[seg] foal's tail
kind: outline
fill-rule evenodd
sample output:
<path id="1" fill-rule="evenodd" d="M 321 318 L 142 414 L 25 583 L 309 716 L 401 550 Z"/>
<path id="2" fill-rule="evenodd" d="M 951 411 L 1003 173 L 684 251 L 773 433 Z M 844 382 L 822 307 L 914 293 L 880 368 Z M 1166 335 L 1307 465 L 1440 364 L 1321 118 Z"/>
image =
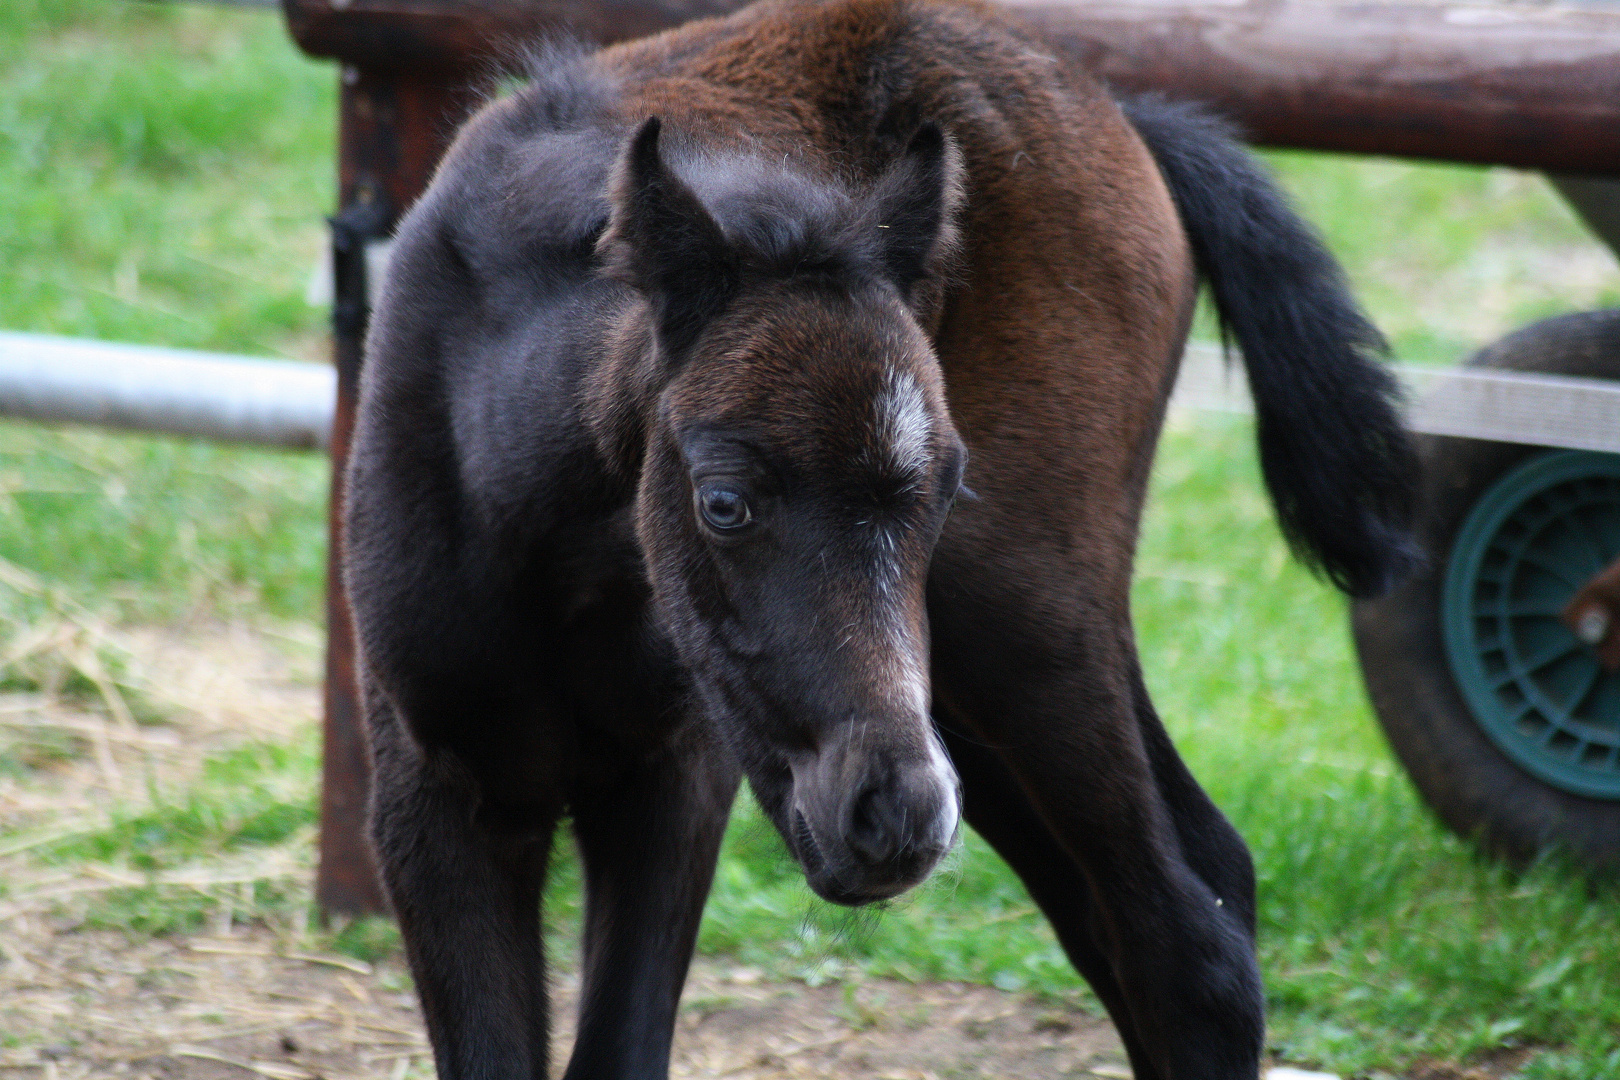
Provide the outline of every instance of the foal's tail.
<path id="1" fill-rule="evenodd" d="M 1256 408 L 1260 460 L 1282 529 L 1298 557 L 1354 596 L 1375 595 L 1395 586 L 1420 565 L 1422 557 L 1411 535 L 1418 471 L 1415 452 L 1398 416 L 1399 387 L 1393 375 L 1377 361 L 1386 348 L 1381 335 L 1356 306 L 1339 265 L 1225 123 L 1197 107 L 1146 96 L 1121 104 L 1156 159 L 1181 217 L 1200 273 L 1209 283 L 1225 337 L 1240 346 Z"/>

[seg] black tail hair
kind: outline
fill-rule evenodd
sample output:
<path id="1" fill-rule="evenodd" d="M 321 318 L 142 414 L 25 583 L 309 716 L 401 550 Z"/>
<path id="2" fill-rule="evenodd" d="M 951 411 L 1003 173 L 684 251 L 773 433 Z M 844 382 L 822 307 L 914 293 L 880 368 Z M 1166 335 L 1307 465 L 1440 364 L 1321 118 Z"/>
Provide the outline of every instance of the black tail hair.
<path id="1" fill-rule="evenodd" d="M 1120 103 L 1159 165 L 1187 233 L 1198 268 L 1212 292 L 1225 340 L 1240 347 L 1256 409 L 1260 462 L 1282 529 L 1297 557 L 1355 597 L 1376 595 L 1396 586 L 1423 563 L 1411 530 L 1419 469 L 1413 445 L 1399 418 L 1400 387 L 1378 358 L 1386 352 L 1385 340 L 1355 304 L 1342 269 L 1226 123 L 1198 106 L 1146 96 Z"/>

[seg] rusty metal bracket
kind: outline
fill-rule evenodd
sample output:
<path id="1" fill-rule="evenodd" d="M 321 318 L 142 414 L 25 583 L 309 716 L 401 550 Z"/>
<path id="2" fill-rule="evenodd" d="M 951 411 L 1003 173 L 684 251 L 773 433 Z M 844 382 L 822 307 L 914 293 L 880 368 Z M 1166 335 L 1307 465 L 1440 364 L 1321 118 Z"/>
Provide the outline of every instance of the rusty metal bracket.
<path id="1" fill-rule="evenodd" d="M 333 256 L 333 331 L 336 336 L 362 335 L 368 322 L 374 286 L 368 253 L 371 247 L 387 239 L 394 218 L 385 195 L 373 180 L 366 178 L 356 183 L 355 200 L 329 219 Z"/>

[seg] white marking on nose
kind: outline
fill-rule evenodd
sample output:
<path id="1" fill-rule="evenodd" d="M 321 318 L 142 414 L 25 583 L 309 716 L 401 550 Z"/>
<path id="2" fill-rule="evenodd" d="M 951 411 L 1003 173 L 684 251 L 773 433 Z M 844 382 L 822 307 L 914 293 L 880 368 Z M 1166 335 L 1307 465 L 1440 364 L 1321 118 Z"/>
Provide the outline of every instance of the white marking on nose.
<path id="1" fill-rule="evenodd" d="M 885 387 L 876 404 L 879 438 L 893 466 L 903 472 L 919 475 L 925 473 L 930 463 L 929 446 L 933 432 L 933 421 L 928 409 L 926 397 L 912 373 L 898 366 L 889 368 Z"/>
<path id="2" fill-rule="evenodd" d="M 936 733 L 930 729 L 928 736 L 930 763 L 936 782 L 942 786 L 946 793 L 946 809 L 937 820 L 936 842 L 942 847 L 949 847 L 954 840 L 960 820 L 961 806 L 959 778 Z"/>
<path id="3" fill-rule="evenodd" d="M 924 729 L 930 774 L 941 793 L 942 812 L 936 821 L 935 841 L 941 848 L 948 848 L 955 838 L 961 815 L 960 786 L 958 775 L 933 727 L 931 716 L 931 695 L 925 647 L 898 607 L 892 605 L 887 608 L 885 683 L 894 705 L 903 713 L 907 713 Z"/>

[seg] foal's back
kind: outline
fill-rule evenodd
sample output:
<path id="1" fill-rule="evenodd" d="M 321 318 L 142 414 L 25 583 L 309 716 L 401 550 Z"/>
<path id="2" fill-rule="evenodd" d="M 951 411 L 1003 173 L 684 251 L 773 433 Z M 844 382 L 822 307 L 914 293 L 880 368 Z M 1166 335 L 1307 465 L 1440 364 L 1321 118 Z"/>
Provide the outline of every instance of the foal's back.
<path id="1" fill-rule="evenodd" d="M 502 321 L 458 331 L 440 320 L 432 328 L 478 346 L 455 360 L 485 415 L 435 419 L 479 465 L 462 469 L 458 483 L 491 521 L 552 520 L 561 491 L 595 482 L 572 453 L 560 450 L 564 431 L 578 436 L 572 387 L 615 342 L 585 341 L 541 356 L 511 317 L 556 292 L 584 338 L 600 337 L 590 246 L 604 221 L 607 178 L 622 139 L 652 115 L 689 158 L 765 162 L 854 191 L 871 184 L 924 122 L 941 124 L 963 152 L 967 194 L 957 222 L 962 242 L 941 294 L 920 309 L 946 379 L 952 416 L 973 451 L 975 489 L 1041 495 L 1044 528 L 1019 516 L 998 520 L 995 500 L 958 512 L 952 531 L 1032 545 L 1021 565 L 1037 569 L 1045 555 L 1084 553 L 1097 588 L 1123 609 L 1130 553 L 1151 449 L 1195 299 L 1195 273 L 1180 222 L 1153 159 L 1114 101 L 1092 78 L 997 9 L 975 0 L 766 0 L 725 19 L 708 19 L 592 55 L 549 55 L 532 86 L 489 107 L 467 126 L 430 195 L 468 256 L 465 269 Z M 427 388 L 440 378 L 426 354 L 415 371 L 390 372 Z M 424 279 L 417 292 L 444 292 L 451 319 L 461 317 L 454 289 Z M 534 427 L 553 424 L 539 470 L 530 444 Z M 508 505 L 518 491 L 530 492 L 527 507 Z M 401 320 L 387 317 L 382 331 L 396 334 Z"/>

